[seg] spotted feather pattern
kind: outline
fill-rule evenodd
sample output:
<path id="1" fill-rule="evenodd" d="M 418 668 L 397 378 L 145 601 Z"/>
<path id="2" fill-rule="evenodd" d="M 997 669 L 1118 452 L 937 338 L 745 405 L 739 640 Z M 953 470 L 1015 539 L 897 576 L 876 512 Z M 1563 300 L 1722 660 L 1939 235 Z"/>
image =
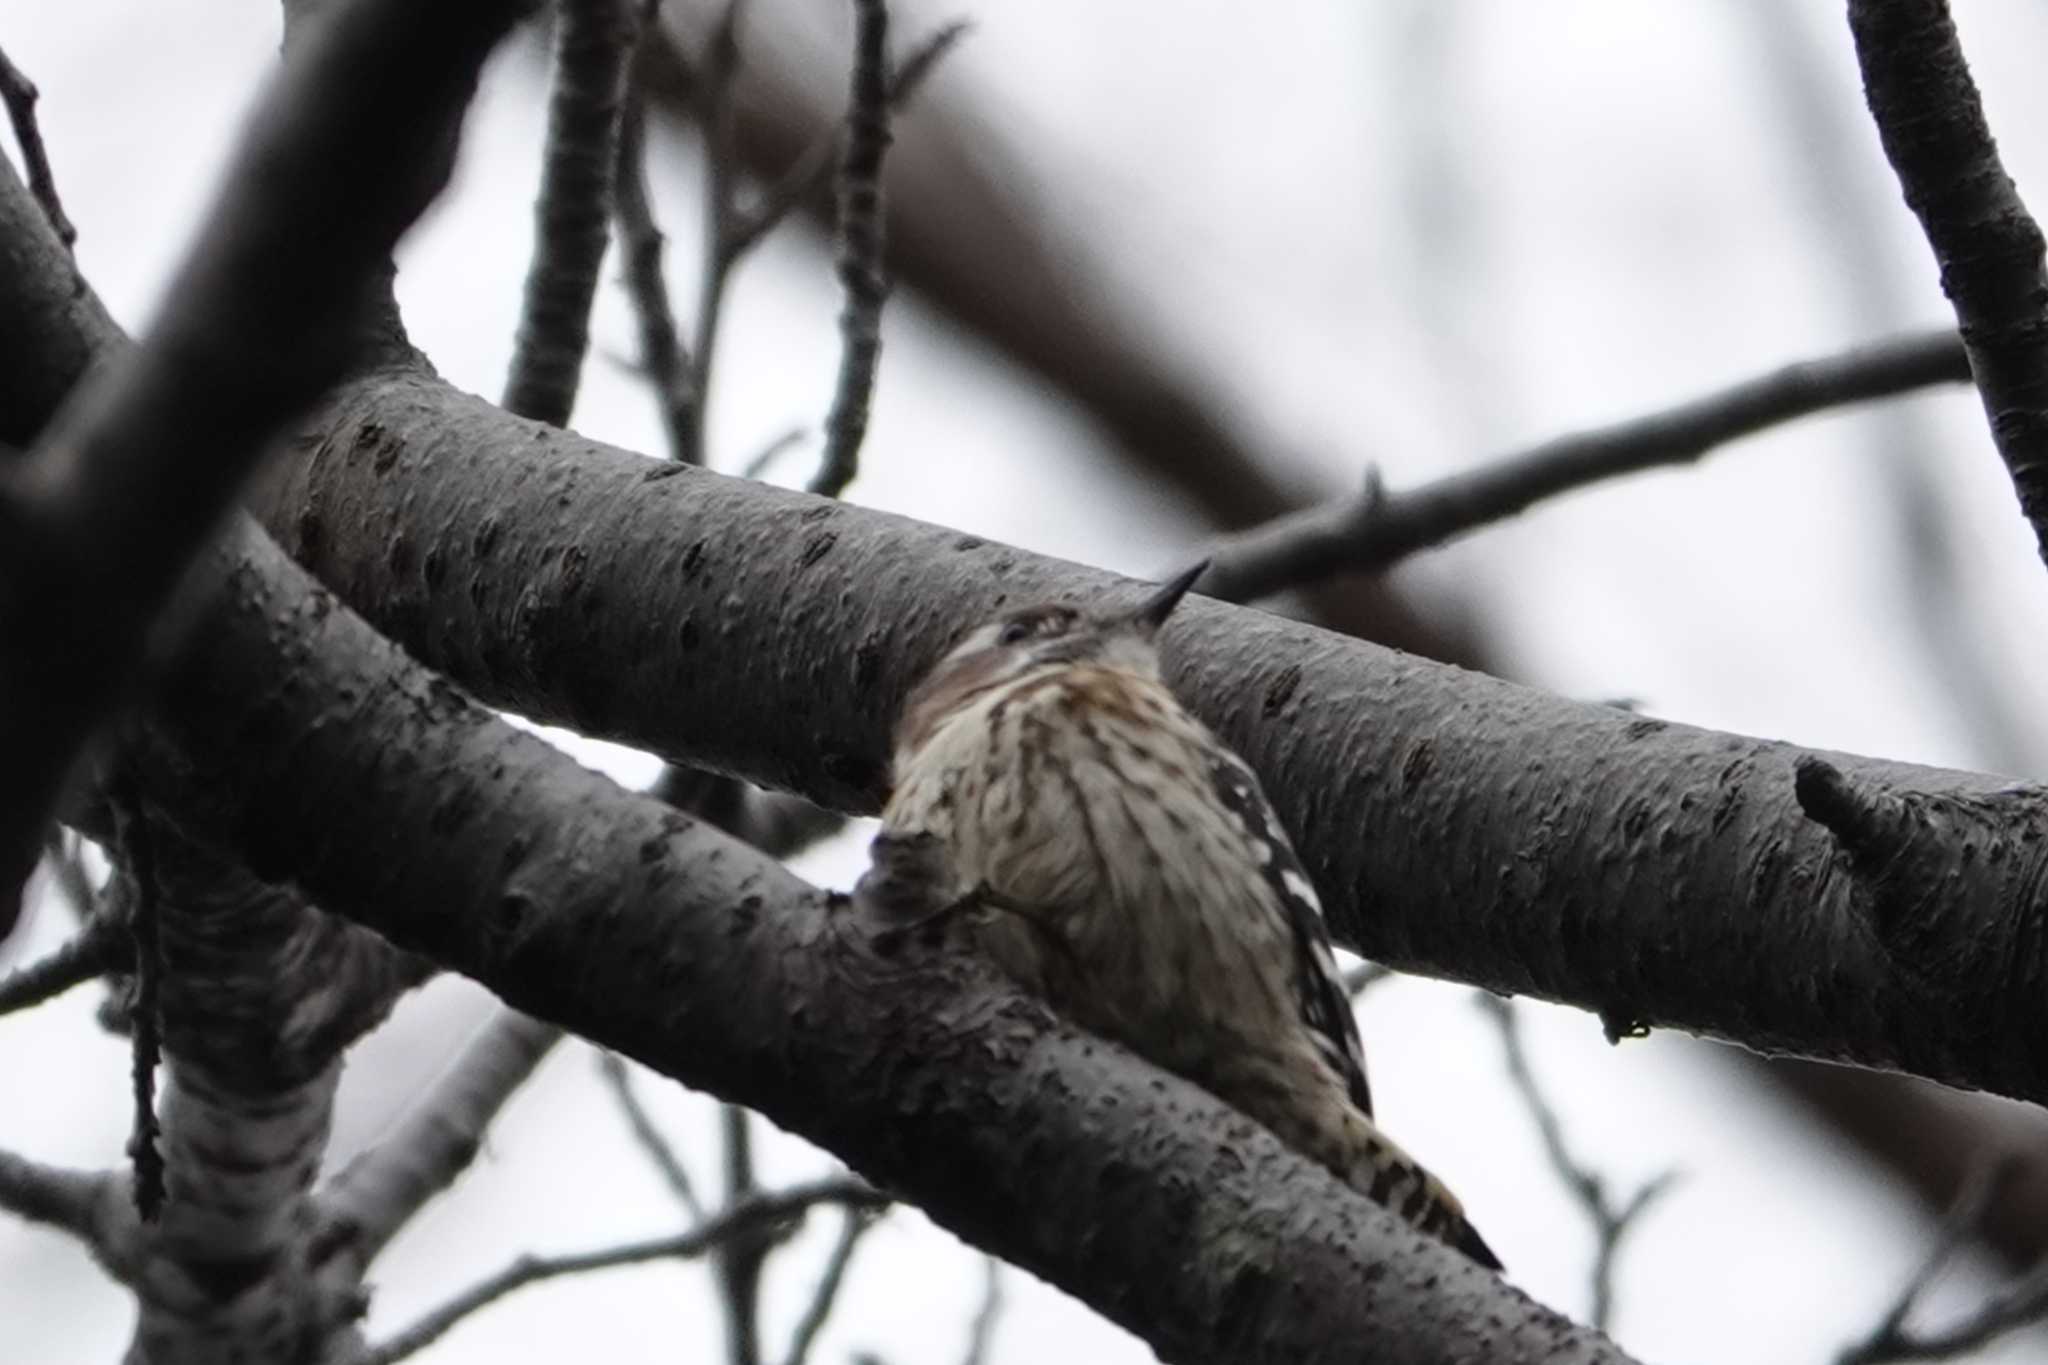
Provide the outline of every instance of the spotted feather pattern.
<path id="1" fill-rule="evenodd" d="M 1295 949 L 1294 985 L 1301 1014 L 1323 1058 L 1344 1081 L 1350 1099 L 1368 1117 L 1372 1109 L 1361 1040 L 1333 953 L 1318 896 L 1252 771 L 1234 755 L 1219 746 L 1212 751 L 1210 778 L 1221 803 L 1244 823 L 1247 834 L 1261 852 L 1264 874 L 1288 917 Z"/>

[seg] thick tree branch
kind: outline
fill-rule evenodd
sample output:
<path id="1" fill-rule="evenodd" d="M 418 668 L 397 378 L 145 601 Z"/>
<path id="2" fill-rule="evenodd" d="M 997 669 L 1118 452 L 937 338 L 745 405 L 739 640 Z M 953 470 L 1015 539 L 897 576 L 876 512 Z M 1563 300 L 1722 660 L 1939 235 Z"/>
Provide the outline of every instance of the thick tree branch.
<path id="1" fill-rule="evenodd" d="M 1602 480 L 1697 460 L 1720 445 L 1812 413 L 1971 378 L 1963 346 L 1953 332 L 1943 330 L 1895 338 L 1792 364 L 1662 412 L 1555 439 L 1518 454 L 1406 491 L 1382 491 L 1375 476 L 1358 497 L 1284 516 L 1216 543 L 1200 588 L 1207 594 L 1239 603 L 1345 571 L 1382 569 L 1406 556 L 1526 510 L 1537 502 Z"/>
<path id="2" fill-rule="evenodd" d="M 397 954 L 363 930 L 315 912 L 296 892 L 265 883 L 178 833 L 152 804 L 145 815 L 155 867 L 134 871 L 154 884 L 161 902 L 162 1027 L 167 1077 L 160 1113 L 168 1198 L 133 1260 L 146 1284 L 137 1324 L 135 1358 L 170 1365 L 232 1357 L 288 1360 L 310 1340 L 327 1349 L 354 1344 L 361 1277 L 316 1236 L 309 1195 L 328 1140 L 342 1051 L 385 1016 L 404 984 Z"/>
<path id="3" fill-rule="evenodd" d="M 2040 790 L 1979 776 L 1840 757 L 1847 779 L 1914 809 L 1941 809 L 1940 834 L 1913 838 L 1893 863 L 1848 858 L 1792 798 L 1797 749 L 1572 703 L 1198 598 L 1180 613 L 1166 643 L 1175 686 L 1258 768 L 1322 889 L 1336 935 L 1377 962 L 1594 1008 L 1618 1027 L 1646 1024 L 1714 1033 L 1757 1048 L 1893 1068 L 2027 1097 L 2048 1096 L 2048 997 L 2038 990 L 2039 854 L 2024 835 L 2048 801 Z M 637 458 L 565 435 L 533 440 L 494 411 L 424 378 L 388 375 L 345 392 L 326 415 L 318 450 L 276 487 L 269 520 L 308 565 L 417 653 L 500 706 L 691 759 L 846 809 L 874 808 L 898 697 L 961 630 L 1014 600 L 1119 593 L 1118 579 L 914 522 Z M 435 573 L 432 565 L 487 560 L 471 574 Z"/>
<path id="4" fill-rule="evenodd" d="M 354 1365 L 393 1365 L 433 1343 L 465 1317 L 517 1289 L 547 1279 L 661 1260 L 696 1258 L 737 1238 L 762 1235 L 777 1224 L 798 1218 L 818 1204 L 833 1203 L 856 1209 L 887 1200 L 858 1181 L 836 1178 L 768 1194 L 757 1193 L 690 1232 L 595 1252 L 546 1257 L 526 1255 L 433 1311 L 387 1343 L 363 1355 Z"/>
<path id="5" fill-rule="evenodd" d="M 211 557 L 184 662 L 166 679 L 160 720 L 212 797 L 186 814 L 380 933 L 479 979 L 506 1000 L 773 1120 L 839 1154 L 883 1189 L 915 1201 L 942 1224 L 1077 1295 L 1176 1361 L 1337 1361 L 1371 1349 L 1402 1360 L 1620 1360 L 1611 1345 L 1544 1310 L 1286 1150 L 1264 1130 L 1202 1093 L 1062 1024 L 979 962 L 915 943 L 881 954 L 860 914 L 699 821 L 616 787 L 419 668 L 313 585 L 269 543 L 247 531 Z M 729 481 L 662 464 L 710 488 Z"/>
<path id="6" fill-rule="evenodd" d="M 360 1267 L 367 1267 L 382 1249 L 431 1198 L 452 1184 L 474 1159 L 488 1126 L 560 1038 L 560 1029 L 511 1010 L 499 1011 L 444 1074 L 389 1135 L 351 1161 L 319 1194 L 325 1220 L 337 1240 L 346 1244 Z"/>
<path id="7" fill-rule="evenodd" d="M 447 178 L 460 116 L 487 51 L 524 8 L 514 0 L 422 6 L 407 0 L 355 0 L 310 24 L 250 122 L 225 182 L 142 345 L 124 355 L 68 409 L 26 464 L 7 466 L 0 494 L 0 708 L 0 933 L 8 929 L 57 789 L 87 731 L 129 678 L 144 630 L 282 422 L 307 407 L 356 354 L 365 301 L 385 274 L 392 244 Z"/>
<path id="8" fill-rule="evenodd" d="M 2048 274 L 2043 271 L 2043 236 L 2001 163 L 1945 0 L 1849 0 L 1849 16 L 1869 106 L 1889 161 L 1933 251 L 1958 322 L 1991 429 L 2044 558 L 2048 556 Z"/>
<path id="9" fill-rule="evenodd" d="M 638 30 L 634 0 L 567 0 L 558 7 L 554 77 L 541 187 L 535 207 L 535 243 L 503 406 L 519 415 L 561 426 L 569 422 L 588 345 L 589 315 L 607 242 L 628 65 Z"/>
<path id="10" fill-rule="evenodd" d="M 98 1244 L 110 1189 L 121 1182 L 110 1172 L 87 1172 L 51 1167 L 0 1149 L 0 1208 L 27 1220 L 65 1231 L 90 1247 Z"/>
<path id="11" fill-rule="evenodd" d="M 1323 890 L 1337 937 L 1377 961 L 1597 1009 L 1618 1026 L 1642 1023 L 1720 1034 L 1757 1048 L 1903 1070 L 2020 1096 L 2048 1096 L 2048 1034 L 2026 944 L 2039 925 L 2033 858 L 2018 835 L 2042 794 L 1975 775 L 1840 758 L 1844 773 L 1958 812 L 1957 841 L 1923 840 L 1885 876 L 1851 865 L 1792 801 L 1794 749 L 1561 700 L 1195 599 L 1167 641 L 1177 687 L 1259 769 Z M 1094 597 L 1117 589 L 1114 578 L 894 517 L 644 459 L 522 423 L 425 377 L 391 372 L 340 393 L 303 458 L 268 489 L 269 521 L 307 564 L 420 656 L 499 706 L 693 760 L 852 811 L 875 806 L 897 699 L 961 629 L 1022 596 Z M 28 196 L 8 177 L 0 204 L 15 235 L 46 234 Z M 1878 930 L 1930 930 L 1945 950 L 1932 959 L 1901 959 Z M 22 321 L 59 333 L 38 355 L 64 353 L 66 329 L 91 323 L 74 311 L 28 308 Z M 1936 888 L 1917 905 L 1896 890 Z"/>

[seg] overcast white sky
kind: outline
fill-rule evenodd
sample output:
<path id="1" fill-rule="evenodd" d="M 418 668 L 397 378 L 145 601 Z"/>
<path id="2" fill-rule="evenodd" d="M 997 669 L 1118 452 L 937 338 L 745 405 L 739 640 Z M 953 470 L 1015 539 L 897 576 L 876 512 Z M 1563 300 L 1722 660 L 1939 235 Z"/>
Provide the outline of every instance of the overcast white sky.
<path id="1" fill-rule="evenodd" d="M 1929 262 L 1865 125 L 1837 0 L 1583 0 L 1391 3 L 1062 0 L 1009 4 L 899 4 L 910 28 L 965 10 L 979 30 L 942 77 L 1035 154 L 1061 223 L 1229 400 L 1243 427 L 1334 491 L 1375 461 L 1406 483 L 1569 428 L 1642 412 L 1798 356 L 1946 314 Z M 1602 488 L 1483 534 L 1407 570 L 1467 598 L 1523 679 L 1578 697 L 1638 696 L 1659 715 L 1803 742 L 1956 765 L 1992 764 L 1927 667 L 1877 438 L 1915 423 L 1966 598 L 1944 609 L 1983 639 L 2018 699 L 2048 680 L 2042 573 L 1972 398 L 1956 394 L 1786 429 L 1685 470 Z M 1576 1144 L 1624 1185 L 1676 1165 L 1687 1174 L 1625 1253 L 1617 1335 L 1659 1361 L 1814 1362 L 1873 1320 L 1919 1253 L 1923 1228 L 1911 1208 L 1683 1038 L 1608 1047 L 1586 1015 L 1531 1008 L 1530 1041 Z M 276 45 L 270 0 L 0 0 L 0 44 L 44 88 L 43 123 L 88 276 L 124 324 L 142 326 Z M 891 305 L 874 425 L 855 499 L 1137 574 L 1170 562 L 1196 530 L 1113 468 L 1090 425 L 903 298 Z M 382 1264 L 370 1327 L 380 1335 L 518 1252 L 580 1249 L 674 1228 L 675 1212 L 598 1087 L 589 1050 L 564 1046 L 507 1112 L 471 1177 L 405 1235 Z M 1521 1285 L 1568 1312 L 1584 1313 L 1588 1234 L 1546 1169 L 1500 1070 L 1497 1040 L 1459 989 L 1404 980 L 1372 994 L 1362 1020 L 1387 1124 L 1460 1191 Z M 542 74 L 530 47 L 501 55 L 473 117 L 456 188 L 405 245 L 399 289 L 414 337 L 455 384 L 495 395 L 510 351 L 542 128 Z M 726 468 L 791 424 L 822 414 L 836 356 L 836 289 L 816 239 L 788 230 L 748 266 L 730 305 L 711 442 Z M 423 1360 L 665 1362 L 719 1348 L 704 1271 L 659 1265 L 532 1289 L 470 1320 Z M 1 1146 L 72 1164 L 117 1161 L 127 1122 L 125 1053 L 90 1024 L 89 990 L 0 1025 Z M 875 1233 L 817 1361 L 872 1347 L 897 1365 L 957 1360 L 981 1279 L 976 1258 L 907 1211 Z M 129 1301 L 62 1240 L 0 1220 L 0 1361 L 111 1360 L 129 1332 Z M 2037 80 L 2048 12 L 2022 0 L 1957 5 L 2009 168 L 2048 210 L 2048 91 Z M 442 982 L 351 1059 L 335 1155 L 367 1142 L 483 1017 L 481 991 Z M 1149 1351 L 1015 1271 L 994 1360 L 1143 1361 Z M 631 321 L 609 268 L 576 427 L 632 448 L 659 449 L 652 404 L 612 357 L 632 353 Z M 660 143 L 656 170 L 679 310 L 693 298 L 695 150 Z M 832 1231 L 825 1217 L 770 1273 L 770 1341 L 788 1329 Z M 703 1181 L 715 1175 L 709 1103 L 648 1081 Z M 1791 123 L 1801 99 L 1847 127 L 1846 158 Z M 771 1177 L 821 1170 L 824 1157 L 780 1137 L 765 1147 Z M 803 867 L 835 885 L 855 875 L 858 843 L 847 839 Z M 653 771 L 638 755 L 583 749 L 629 782 Z M 1800 35 L 1809 69 L 1788 81 L 1777 62 Z M 42 914 L 25 953 L 54 944 L 61 917 Z"/>

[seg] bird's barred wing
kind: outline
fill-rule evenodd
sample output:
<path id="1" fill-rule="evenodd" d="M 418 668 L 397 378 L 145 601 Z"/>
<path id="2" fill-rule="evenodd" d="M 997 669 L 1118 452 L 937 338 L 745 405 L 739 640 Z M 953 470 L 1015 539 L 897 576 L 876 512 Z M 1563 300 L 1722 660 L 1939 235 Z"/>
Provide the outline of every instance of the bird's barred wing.
<path id="1" fill-rule="evenodd" d="M 1220 750 L 1211 758 L 1211 779 L 1222 805 L 1241 819 L 1261 861 L 1262 871 L 1287 917 L 1295 951 L 1294 987 L 1297 1001 L 1312 1038 L 1328 1064 L 1343 1079 L 1352 1102 L 1369 1117 L 1372 1111 L 1361 1040 L 1346 992 L 1334 958 L 1318 895 L 1251 769 L 1234 755 Z"/>

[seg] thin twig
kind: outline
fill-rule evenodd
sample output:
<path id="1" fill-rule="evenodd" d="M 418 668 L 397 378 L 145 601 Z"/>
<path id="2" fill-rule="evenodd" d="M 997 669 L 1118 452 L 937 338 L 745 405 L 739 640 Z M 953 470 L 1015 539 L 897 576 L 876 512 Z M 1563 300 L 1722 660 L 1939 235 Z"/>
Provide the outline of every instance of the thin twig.
<path id="1" fill-rule="evenodd" d="M 95 914 L 65 943 L 46 956 L 0 978 L 0 1015 L 40 1004 L 121 964 L 127 942 L 123 929 L 111 916 Z"/>
<path id="2" fill-rule="evenodd" d="M 720 1242 L 714 1256 L 727 1324 L 728 1358 L 733 1365 L 760 1365 L 758 1306 L 760 1274 L 772 1244 L 771 1229 L 761 1226 L 741 1230 Z M 729 1102 L 720 1108 L 725 1170 L 725 1210 L 739 1208 L 757 1194 L 752 1159 L 751 1126 L 747 1109 Z"/>
<path id="3" fill-rule="evenodd" d="M 563 1034 L 557 1027 L 503 1008 L 485 1025 L 448 1070 L 382 1141 L 358 1155 L 321 1190 L 320 1201 L 328 1221 L 347 1231 L 358 1262 L 365 1266 L 432 1196 L 449 1186 L 473 1162 L 489 1125 Z"/>
<path id="4" fill-rule="evenodd" d="M 867 429 L 880 349 L 880 319 L 888 288 L 883 263 L 882 164 L 890 142 L 887 55 L 888 14 L 885 0 L 854 0 L 856 31 L 847 132 L 836 178 L 836 271 L 846 298 L 839 318 L 842 337 L 841 363 L 831 406 L 824 423 L 825 448 L 820 467 L 809 484 L 809 492 L 837 498 L 857 474 L 859 451 Z"/>
<path id="5" fill-rule="evenodd" d="M 1811 413 L 1945 383 L 1968 382 L 1971 372 L 1960 341 L 1950 329 L 1907 335 L 1790 365 L 1662 412 L 1567 436 L 1409 491 L 1382 491 L 1374 480 L 1359 497 L 1302 510 L 1218 541 L 1210 548 L 1211 566 L 1198 586 L 1205 595 L 1244 602 L 1340 572 L 1382 569 L 1410 554 L 1525 510 L 1538 501 L 1606 479 L 1698 459 L 1719 445 Z"/>
<path id="6" fill-rule="evenodd" d="M 702 206 L 705 242 L 693 336 L 687 350 L 677 344 L 677 371 L 671 373 L 645 344 L 649 313 L 642 307 L 643 352 L 669 418 L 671 455 L 687 463 L 702 464 L 706 456 L 704 429 L 724 301 L 736 266 L 794 207 L 822 189 L 841 160 L 848 133 L 841 127 L 814 143 L 750 204 L 740 203 L 734 86 L 741 59 L 738 35 L 745 0 L 728 0 L 700 55 L 693 59 L 672 39 L 663 45 L 661 56 L 682 78 L 703 130 L 705 165 Z M 943 26 L 904 57 L 892 76 L 885 73 L 884 105 L 897 108 L 910 99 L 941 59 L 965 34 L 969 26 L 958 21 Z M 653 299 L 655 287 L 643 281 L 631 284 L 636 299 Z M 659 32 L 650 26 L 643 39 L 653 42 Z M 640 226 L 634 227 L 640 243 L 649 240 Z"/>
<path id="7" fill-rule="evenodd" d="M 984 1284 L 980 1303 L 971 1325 L 968 1343 L 963 1358 L 963 1365 L 985 1365 L 1003 1306 L 1002 1262 L 994 1256 L 984 1256 Z"/>
<path id="8" fill-rule="evenodd" d="M 738 35 L 746 0 L 727 0 L 707 40 L 694 90 L 704 134 L 705 167 L 702 204 L 704 252 L 693 338 L 689 351 L 690 421 L 679 459 L 698 466 L 706 462 L 705 428 L 714 355 L 723 302 L 732 269 L 740 259 L 741 249 L 734 245 L 735 125 L 733 90 L 741 60 Z"/>
<path id="9" fill-rule="evenodd" d="M 854 1178 L 834 1177 L 767 1194 L 756 1194 L 688 1232 L 599 1251 L 551 1257 L 524 1256 L 422 1318 L 412 1326 L 359 1358 L 355 1365 L 392 1365 L 436 1341 L 461 1319 L 517 1289 L 545 1279 L 667 1259 L 693 1259 L 732 1241 L 798 1219 L 815 1205 L 834 1202 L 850 1209 L 881 1208 L 889 1202 L 887 1197 Z"/>
<path id="10" fill-rule="evenodd" d="M 692 454 L 691 435 L 695 397 L 691 388 L 691 361 L 682 344 L 668 295 L 663 263 L 666 241 L 654 218 L 647 174 L 646 101 L 643 86 L 644 62 L 636 59 L 619 130 L 614 203 L 628 294 L 634 309 L 639 331 L 639 367 L 655 391 L 671 459 L 685 460 Z M 642 39 L 657 20 L 658 0 L 650 0 L 643 13 Z"/>
<path id="11" fill-rule="evenodd" d="M 633 1136 L 663 1176 L 670 1189 L 693 1221 L 702 1221 L 705 1212 L 687 1170 L 670 1144 L 664 1139 L 634 1092 L 630 1075 L 625 1062 L 613 1052 L 599 1052 L 600 1072 L 612 1090 Z"/>
<path id="12" fill-rule="evenodd" d="M 805 1365 L 816 1339 L 830 1318 L 847 1271 L 862 1238 L 878 1221 L 881 1211 L 849 1207 L 844 1213 L 838 1238 L 813 1293 L 811 1301 L 793 1333 L 784 1365 Z"/>
<path id="13" fill-rule="evenodd" d="M 573 408 L 588 344 L 590 312 L 608 239 L 621 110 L 625 97 L 627 68 L 638 30 L 632 0 L 564 0 L 558 11 L 554 80 L 540 191 L 535 207 L 535 240 L 503 406 L 514 413 L 556 426 L 565 426 Z"/>
<path id="14" fill-rule="evenodd" d="M 759 479 L 777 458 L 800 443 L 807 434 L 807 428 L 800 424 L 784 431 L 768 442 L 742 467 L 741 477 L 748 479 Z"/>
<path id="15" fill-rule="evenodd" d="M 1519 1018 L 1511 1002 L 1488 992 L 1477 992 L 1474 1001 L 1495 1020 L 1500 1032 L 1509 1076 L 1536 1124 L 1548 1161 L 1593 1224 L 1598 1246 L 1590 1275 L 1591 1296 L 1590 1322 L 1597 1330 L 1606 1331 L 1613 1312 L 1613 1271 L 1621 1241 L 1643 1212 L 1678 1179 L 1677 1171 L 1666 1171 L 1642 1185 L 1618 1208 L 1609 1199 L 1605 1179 L 1576 1160 L 1566 1146 L 1559 1118 L 1533 1076 L 1521 1038 Z"/>
<path id="16" fill-rule="evenodd" d="M 52 229 L 66 248 L 73 247 L 78 231 L 62 207 L 35 112 L 39 91 L 32 81 L 0 50 L 0 100 L 4 102 L 22 153 L 30 190 L 47 217 Z"/>
<path id="17" fill-rule="evenodd" d="M 835 123 L 830 132 L 811 143 L 751 204 L 739 210 L 733 231 L 733 247 L 744 253 L 802 204 L 822 194 L 829 185 L 834 168 L 839 164 L 846 131 L 843 123 Z M 896 63 L 889 77 L 887 102 L 891 111 L 900 112 L 911 102 L 936 66 L 974 27 L 964 19 L 947 22 L 918 43 Z"/>
<path id="18" fill-rule="evenodd" d="M 162 971 L 159 928 L 160 900 L 154 841 L 137 784 L 124 770 L 117 770 L 110 781 L 119 842 L 135 892 L 127 924 L 133 945 L 134 987 L 130 1018 L 133 1124 L 127 1151 L 135 1166 L 134 1199 L 138 1216 L 146 1223 L 156 1221 L 165 1195 L 165 1163 L 156 1143 L 161 1131 L 154 1105 L 156 1069 L 161 1059 L 161 1025 L 158 1003 Z"/>
<path id="19" fill-rule="evenodd" d="M 1837 1357 L 1837 1365 L 1880 1365 L 1884 1362 L 1944 1360 L 1978 1350 L 2002 1334 L 2048 1319 L 2048 1258 L 2037 1263 L 2026 1275 L 1987 1299 L 1972 1313 L 1941 1331 L 1920 1333 L 1909 1330 L 1905 1321 L 1926 1291 L 1981 1225 L 1998 1189 L 2024 1165 L 2016 1154 L 2006 1153 L 1978 1162 L 1963 1182 L 1925 1258 L 1880 1322 L 1866 1338 L 1845 1348 Z"/>

